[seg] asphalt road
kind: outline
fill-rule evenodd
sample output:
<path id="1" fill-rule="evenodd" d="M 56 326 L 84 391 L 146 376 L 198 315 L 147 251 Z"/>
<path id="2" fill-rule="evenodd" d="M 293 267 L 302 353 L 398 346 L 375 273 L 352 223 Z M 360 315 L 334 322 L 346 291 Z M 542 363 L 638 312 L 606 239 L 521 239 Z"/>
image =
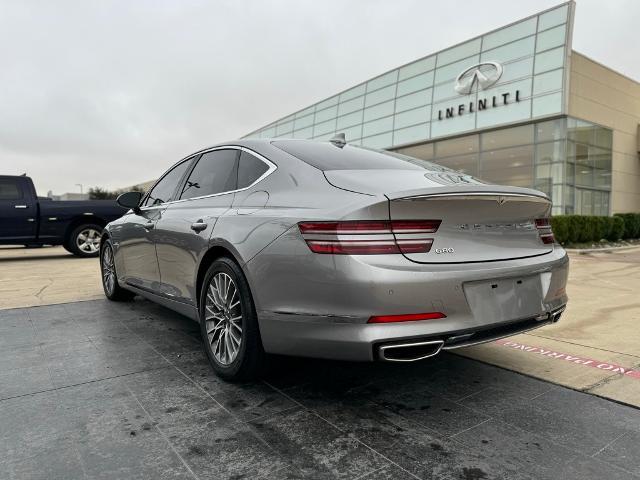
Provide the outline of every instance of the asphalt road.
<path id="1" fill-rule="evenodd" d="M 429 361 L 406 365 L 382 364 L 357 364 L 277 358 L 264 381 L 232 385 L 216 378 L 203 356 L 196 323 L 143 300 L 122 304 L 96 300 L 57 305 L 0 310 L 0 478 L 18 479 L 135 478 L 287 479 L 300 478 L 397 479 L 640 479 L 640 410 L 459 356 L 445 354 Z"/>

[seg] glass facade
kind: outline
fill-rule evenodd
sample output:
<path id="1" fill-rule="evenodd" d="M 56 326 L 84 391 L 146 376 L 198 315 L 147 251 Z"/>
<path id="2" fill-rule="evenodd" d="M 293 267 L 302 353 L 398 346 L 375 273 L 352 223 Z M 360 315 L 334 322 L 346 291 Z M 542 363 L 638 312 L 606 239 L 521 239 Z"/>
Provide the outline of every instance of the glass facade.
<path id="1" fill-rule="evenodd" d="M 246 138 L 299 138 L 325 140 L 339 132 L 344 133 L 349 143 L 378 148 L 391 148 L 472 131 L 567 113 L 564 110 L 564 85 L 573 13 L 572 3 L 567 3 L 385 73 L 368 81 L 301 110 L 249 134 Z M 497 62 L 503 70 L 496 82 L 483 88 L 476 82 L 468 95 L 455 90 L 457 76 L 481 62 Z M 457 111 L 462 104 L 464 112 L 447 117 L 443 113 L 450 109 Z M 486 107 L 479 111 L 478 104 L 486 101 Z"/>
<path id="2" fill-rule="evenodd" d="M 433 161 L 441 165 L 500 184 L 533 188 L 545 192 L 553 199 L 553 214 L 564 214 L 609 215 L 610 209 L 612 142 L 612 130 L 570 117 L 564 117 L 552 120 L 532 123 L 520 126 L 494 130 L 397 149 L 401 153 Z"/>
<path id="3" fill-rule="evenodd" d="M 567 116 L 567 72 L 571 41 L 574 3 L 569 2 L 395 69 L 301 110 L 249 134 L 244 138 L 297 138 L 326 140 L 338 133 L 344 133 L 348 142 L 374 148 L 390 149 L 435 162 L 495 183 L 534 188 L 545 192 L 553 199 L 553 214 L 610 215 L 612 130 Z"/>

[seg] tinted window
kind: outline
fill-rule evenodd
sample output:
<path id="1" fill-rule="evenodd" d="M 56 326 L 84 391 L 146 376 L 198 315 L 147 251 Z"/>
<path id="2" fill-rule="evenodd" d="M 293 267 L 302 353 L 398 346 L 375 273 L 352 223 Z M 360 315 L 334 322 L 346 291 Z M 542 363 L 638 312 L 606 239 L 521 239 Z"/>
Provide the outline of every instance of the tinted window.
<path id="1" fill-rule="evenodd" d="M 427 161 L 390 152 L 348 145 L 341 148 L 328 142 L 315 142 L 303 140 L 287 140 L 285 141 L 275 141 L 271 143 L 284 151 L 321 170 L 358 170 L 393 169 L 410 170 L 449 171 L 448 169 Z"/>
<path id="2" fill-rule="evenodd" d="M 265 162 L 250 154 L 243 151 L 240 156 L 238 171 L 238 183 L 237 188 L 240 189 L 250 186 L 267 171 L 269 167 Z"/>
<path id="3" fill-rule="evenodd" d="M 180 181 L 192 162 L 187 160 L 170 169 L 153 188 L 150 192 L 149 195 L 144 203 L 145 206 L 162 204 L 169 201 L 174 200 L 173 196 Z"/>
<path id="4" fill-rule="evenodd" d="M 22 193 L 16 182 L 10 181 L 4 180 L 6 181 L 0 181 L 0 200 L 14 200 L 22 198 Z"/>
<path id="5" fill-rule="evenodd" d="M 197 197 L 231 191 L 236 189 L 237 171 L 237 162 L 238 150 L 216 150 L 203 155 L 195 166 L 183 188 L 181 199 Z"/>

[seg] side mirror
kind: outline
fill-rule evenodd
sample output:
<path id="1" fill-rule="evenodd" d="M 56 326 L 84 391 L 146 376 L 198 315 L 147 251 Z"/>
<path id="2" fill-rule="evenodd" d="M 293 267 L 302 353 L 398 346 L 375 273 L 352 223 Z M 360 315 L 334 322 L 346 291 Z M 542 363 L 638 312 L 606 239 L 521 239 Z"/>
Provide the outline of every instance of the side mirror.
<path id="1" fill-rule="evenodd" d="M 136 214 L 140 212 L 139 205 L 143 195 L 141 192 L 133 191 L 124 193 L 118 196 L 116 200 L 117 204 L 123 207 L 128 209 L 132 209 Z"/>

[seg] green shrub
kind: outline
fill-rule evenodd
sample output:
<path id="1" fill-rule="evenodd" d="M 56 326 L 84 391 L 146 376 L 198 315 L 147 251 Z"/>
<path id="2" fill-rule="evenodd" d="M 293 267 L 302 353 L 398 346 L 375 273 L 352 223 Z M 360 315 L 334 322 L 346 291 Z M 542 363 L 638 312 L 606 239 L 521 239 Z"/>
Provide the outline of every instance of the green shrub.
<path id="1" fill-rule="evenodd" d="M 606 237 L 607 240 L 614 241 L 620 240 L 623 237 L 625 229 L 625 224 L 623 218 L 619 216 L 615 216 L 611 217 L 606 217 L 609 219 L 610 225 L 609 231 Z"/>
<path id="2" fill-rule="evenodd" d="M 564 244 L 568 242 L 570 238 L 570 222 L 568 216 L 555 216 L 550 219 L 553 233 L 555 238 L 558 243 Z"/>
<path id="3" fill-rule="evenodd" d="M 581 243 L 598 242 L 602 240 L 616 241 L 622 238 L 640 238 L 640 214 L 618 214 L 612 217 L 600 216 L 572 215 L 565 215 L 553 216 L 551 219 L 551 225 L 556 239 L 560 244 L 573 243 Z"/>
<path id="4" fill-rule="evenodd" d="M 614 215 L 623 219 L 624 223 L 624 229 L 623 238 L 627 239 L 631 239 L 640 237 L 640 214 L 632 213 L 620 213 Z"/>

